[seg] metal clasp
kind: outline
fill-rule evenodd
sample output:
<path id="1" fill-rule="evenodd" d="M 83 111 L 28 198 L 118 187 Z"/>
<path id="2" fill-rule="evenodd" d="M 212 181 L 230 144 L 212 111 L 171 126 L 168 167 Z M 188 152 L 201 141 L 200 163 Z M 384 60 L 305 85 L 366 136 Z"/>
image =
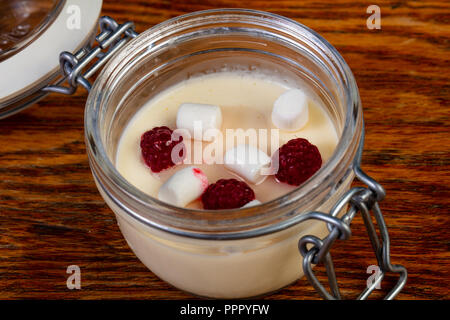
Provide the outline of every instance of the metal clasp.
<path id="1" fill-rule="evenodd" d="M 387 272 L 399 273 L 399 278 L 396 284 L 384 299 L 391 300 L 402 290 L 407 280 L 407 271 L 404 266 L 390 264 L 390 243 L 388 231 L 378 202 L 382 201 L 385 196 L 385 190 L 380 184 L 363 172 L 360 166 L 364 141 L 364 133 L 363 131 L 354 166 L 354 171 L 358 180 L 368 187 L 356 187 L 349 190 L 335 205 L 329 213 L 315 212 L 307 213 L 305 219 L 319 220 L 327 224 L 329 233 L 323 240 L 315 236 L 308 235 L 301 238 L 298 244 L 299 250 L 303 257 L 303 270 L 309 281 L 323 298 L 331 300 L 341 299 L 340 291 L 338 286 L 330 250 L 332 245 L 337 239 L 342 240 L 348 239 L 351 235 L 350 223 L 359 211 L 362 215 L 381 273 L 374 282 L 361 293 L 357 299 L 366 299 L 382 280 Z M 331 293 L 320 283 L 312 270 L 312 266 L 324 262 Z M 374 216 L 380 232 L 381 242 L 378 236 L 371 217 L 371 211 Z M 348 204 L 348 210 L 340 219 L 338 215 Z M 308 250 L 307 245 L 312 245 Z"/>
<path id="2" fill-rule="evenodd" d="M 90 45 L 81 49 L 74 54 L 65 51 L 60 54 L 60 67 L 65 81 L 66 79 L 69 87 L 58 85 L 50 85 L 42 89 L 42 91 L 60 93 L 69 95 L 74 93 L 80 84 L 89 92 L 91 88 L 91 83 L 87 80 L 97 71 L 121 48 L 131 39 L 138 35 L 134 30 L 134 26 L 133 22 L 127 22 L 120 25 L 113 19 L 107 16 L 104 16 L 99 19 L 100 34 L 97 35 L 95 39 L 98 45 L 94 47 Z M 99 59 L 84 72 L 82 71 L 95 59 Z"/>

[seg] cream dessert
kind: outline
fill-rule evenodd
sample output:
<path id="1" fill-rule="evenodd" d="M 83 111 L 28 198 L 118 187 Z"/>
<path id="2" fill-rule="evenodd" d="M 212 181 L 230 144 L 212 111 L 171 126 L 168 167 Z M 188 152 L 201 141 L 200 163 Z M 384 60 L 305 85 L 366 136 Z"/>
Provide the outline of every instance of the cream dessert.
<path id="1" fill-rule="evenodd" d="M 221 72 L 190 78 L 170 87 L 150 100 L 131 118 L 120 139 L 117 151 L 115 164 L 118 170 L 128 181 L 147 194 L 175 206 L 198 209 L 215 205 L 213 197 L 202 202 L 204 196 L 215 192 L 215 188 L 240 189 L 247 197 L 243 208 L 253 207 L 281 196 L 298 187 L 278 180 L 273 174 L 261 175 L 279 148 L 302 147 L 314 149 L 316 145 L 323 164 L 332 156 L 338 142 L 336 130 L 323 105 L 306 87 L 298 88 L 280 80 L 256 73 Z M 278 232 L 247 239 L 227 240 L 190 239 L 140 225 L 127 215 L 119 214 L 117 218 L 121 230 L 131 248 L 146 266 L 162 279 L 181 289 L 198 295 L 217 298 L 234 298 L 251 297 L 276 290 L 293 282 L 303 276 L 301 255 L 298 250 L 298 240 L 305 235 L 313 235 L 322 238 L 327 232 L 326 224 L 307 221 Z M 212 139 L 183 139 L 182 143 L 192 148 L 201 145 L 203 151 L 222 139 L 228 129 L 241 129 L 245 132 L 265 130 L 266 139 L 262 138 L 228 147 L 225 143 L 214 150 L 220 153 L 218 158 L 206 151 L 199 155 L 194 152 L 167 169 L 159 170 L 164 166 L 151 169 L 144 159 L 141 148 L 142 136 L 156 128 L 167 127 L 160 132 L 175 130 L 180 123 L 189 128 L 193 110 L 197 110 L 198 119 L 211 128 L 220 126 L 219 131 Z M 316 209 L 326 212 L 348 188 L 351 179 L 346 179 L 333 196 Z M 232 163 L 228 161 L 242 154 L 243 149 L 249 154 L 262 155 L 252 165 Z M 292 103 L 300 102 L 295 112 L 284 107 L 285 102 Z M 177 119 L 181 105 L 187 115 Z M 122 212 L 111 200 L 108 204 L 118 212 Z M 307 115 L 307 121 L 291 119 Z M 222 164 L 210 159 L 223 159 Z M 226 181 L 218 186 L 216 181 Z"/>
<path id="2" fill-rule="evenodd" d="M 205 174 L 210 184 L 222 179 L 234 178 L 245 181 L 255 193 L 255 200 L 262 203 L 279 197 L 298 187 L 280 181 L 269 173 L 261 175 L 260 170 L 267 167 L 278 148 L 297 138 L 304 138 L 317 147 L 323 164 L 330 158 L 338 142 L 336 130 L 320 101 L 308 92 L 307 88 L 292 88 L 282 81 L 255 73 L 221 72 L 191 78 L 167 89 L 149 101 L 132 118 L 123 133 L 119 143 L 116 159 L 116 167 L 125 178 L 139 189 L 156 198 L 164 184 L 179 171 L 194 166 Z M 175 165 L 159 172 L 153 172 L 143 160 L 140 145 L 142 135 L 153 128 L 165 126 L 173 130 L 181 127 L 190 134 L 191 139 L 184 138 L 183 142 L 190 151 Z M 251 166 L 232 163 L 233 157 L 236 161 L 242 153 L 251 157 L 252 152 L 259 155 L 257 163 Z M 216 132 L 209 137 L 194 137 L 193 121 L 201 122 L 204 135 L 206 129 L 217 128 Z M 174 205 L 181 203 L 187 208 L 200 209 L 205 208 L 199 197 L 188 203 L 174 201 Z M 299 105 L 298 109 L 286 107 L 293 104 Z M 161 199 L 168 202 L 166 186 L 166 194 Z M 230 140 L 234 141 L 234 146 L 230 147 Z M 239 138 L 243 138 L 239 144 Z"/>

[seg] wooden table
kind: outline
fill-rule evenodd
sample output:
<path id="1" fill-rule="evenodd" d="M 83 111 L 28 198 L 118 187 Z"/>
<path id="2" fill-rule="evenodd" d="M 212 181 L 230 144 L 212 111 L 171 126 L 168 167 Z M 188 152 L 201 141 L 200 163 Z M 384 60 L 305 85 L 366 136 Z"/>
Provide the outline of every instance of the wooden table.
<path id="1" fill-rule="evenodd" d="M 366 26 L 368 4 L 349 1 L 277 1 L 261 0 L 244 2 L 250 8 L 264 10 L 290 17 L 316 30 L 339 50 L 353 71 L 359 86 L 364 109 L 366 134 L 363 168 L 382 183 L 388 192 L 381 206 L 390 231 L 392 262 L 405 265 L 409 272 L 408 282 L 398 299 L 449 299 L 450 277 L 449 187 L 450 183 L 449 77 L 450 5 L 448 1 L 376 1 L 381 9 L 381 30 L 369 30 Z M 0 122 L 0 273 L 0 299 L 36 298 L 93 299 L 105 298 L 150 299 L 193 298 L 188 294 L 180 291 L 158 279 L 134 256 L 121 235 L 112 212 L 104 203 L 95 186 L 90 172 L 84 144 L 83 117 L 86 92 L 80 90 L 73 96 L 51 95 L 25 111 Z M 211 8 L 243 6 L 239 1 L 120 1 L 105 0 L 103 13 L 121 21 L 134 20 L 138 33 L 168 18 L 189 12 Z M 354 234 L 349 241 L 335 243 L 333 255 L 343 295 L 351 298 L 364 288 L 368 276 L 366 268 L 375 263 L 360 216 L 353 223 Z M 266 298 L 271 299 L 315 299 L 319 298 L 305 278 Z M 66 267 L 74 264 L 81 267 L 82 290 L 68 290 L 66 286 Z M 375 296 L 381 296 L 396 280 L 389 276 Z"/>

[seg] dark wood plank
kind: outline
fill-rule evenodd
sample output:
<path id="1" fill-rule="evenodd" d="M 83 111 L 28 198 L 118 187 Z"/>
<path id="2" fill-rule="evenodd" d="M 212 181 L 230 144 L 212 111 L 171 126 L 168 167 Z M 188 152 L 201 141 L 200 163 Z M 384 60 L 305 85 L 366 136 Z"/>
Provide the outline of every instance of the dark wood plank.
<path id="1" fill-rule="evenodd" d="M 409 273 L 409 280 L 399 299 L 449 299 L 450 225 L 449 213 L 450 157 L 449 67 L 450 9 L 449 1 L 377 1 L 382 13 L 382 30 L 366 29 L 366 3 L 345 0 L 299 1 L 246 1 L 245 6 L 284 15 L 307 25 L 319 32 L 340 51 L 352 69 L 357 79 L 364 108 L 366 125 L 366 142 L 363 167 L 386 187 L 388 195 L 382 206 L 392 239 L 392 261 L 407 266 Z M 86 93 L 81 91 L 70 97 L 52 95 L 23 112 L 0 122 L 0 281 L 0 299 L 35 298 L 71 298 L 94 299 L 103 298 L 156 299 L 191 298 L 192 296 L 173 288 L 156 277 L 139 262 L 122 238 L 113 215 L 98 193 L 91 176 L 85 151 L 83 129 L 83 115 Z M 140 32 L 168 18 L 197 10 L 225 7 L 242 7 L 242 2 L 221 0 L 155 1 L 132 0 L 124 2 L 105 0 L 103 13 L 120 21 L 134 20 Z M 333 249 L 333 255 L 344 296 L 353 297 L 364 287 L 368 275 L 364 271 L 374 260 L 359 217 L 353 224 L 354 234 L 349 241 L 337 243 Z M 296 283 L 272 295 L 267 299 L 318 299 L 317 295 L 303 278 Z M 72 264 L 80 265 L 82 272 L 82 289 L 70 291 L 66 286 L 66 267 Z M 384 291 L 392 284 L 395 278 L 389 278 L 383 284 Z"/>

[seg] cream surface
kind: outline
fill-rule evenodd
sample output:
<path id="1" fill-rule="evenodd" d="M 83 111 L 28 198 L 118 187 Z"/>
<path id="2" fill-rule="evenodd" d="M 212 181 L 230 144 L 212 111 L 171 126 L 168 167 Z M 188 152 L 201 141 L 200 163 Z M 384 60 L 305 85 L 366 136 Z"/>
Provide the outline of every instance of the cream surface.
<path id="1" fill-rule="evenodd" d="M 167 89 L 146 103 L 132 118 L 123 133 L 119 143 L 115 164 L 119 172 L 131 183 L 141 190 L 156 198 L 161 185 L 174 173 L 188 164 L 179 165 L 158 174 L 152 173 L 142 160 L 139 146 L 141 134 L 157 126 L 166 126 L 172 129 L 176 129 L 176 116 L 178 108 L 181 104 L 187 102 L 217 105 L 221 107 L 223 118 L 222 131 L 225 137 L 226 129 L 268 129 L 276 129 L 271 120 L 271 114 L 274 101 L 284 92 L 290 88 L 278 81 L 257 74 L 243 73 L 222 72 L 191 78 Z M 338 138 L 334 125 L 324 109 L 317 100 L 311 98 L 308 103 L 309 115 L 309 121 L 302 129 L 294 132 L 279 131 L 279 146 L 294 138 L 305 138 L 318 147 L 324 163 L 330 158 L 335 149 L 338 142 Z M 269 176 L 265 181 L 257 185 L 249 183 L 259 201 L 264 202 L 279 197 L 297 187 L 278 182 L 273 176 Z M 203 170 L 211 183 L 221 178 L 236 178 L 236 175 L 229 171 L 221 164 L 200 164 L 193 162 Z M 265 140 L 258 139 L 256 144 L 270 155 L 277 149 L 271 150 L 270 136 Z M 203 204 L 197 200 L 190 203 L 187 207 L 201 209 Z M 209 143 L 203 141 L 202 146 L 204 151 Z M 197 162 L 202 159 L 195 159 L 193 155 L 189 160 Z M 222 149 L 226 150 L 225 138 Z"/>

